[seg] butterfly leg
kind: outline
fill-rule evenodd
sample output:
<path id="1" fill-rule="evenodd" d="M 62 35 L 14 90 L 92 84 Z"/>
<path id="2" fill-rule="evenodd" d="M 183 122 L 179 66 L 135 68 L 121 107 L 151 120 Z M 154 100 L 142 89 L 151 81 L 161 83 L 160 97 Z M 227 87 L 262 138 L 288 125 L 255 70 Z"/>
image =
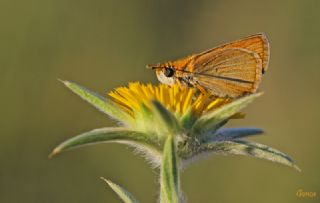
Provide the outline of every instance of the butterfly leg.
<path id="1" fill-rule="evenodd" d="M 205 88 L 200 85 L 197 83 L 196 82 L 195 87 L 199 90 L 201 90 L 199 91 L 203 94 L 207 94 L 208 93 Z"/>
<path id="2" fill-rule="evenodd" d="M 177 81 L 179 85 L 184 86 L 190 87 L 194 87 L 195 86 L 191 83 L 189 83 L 191 82 L 183 77 L 179 77 Z"/>

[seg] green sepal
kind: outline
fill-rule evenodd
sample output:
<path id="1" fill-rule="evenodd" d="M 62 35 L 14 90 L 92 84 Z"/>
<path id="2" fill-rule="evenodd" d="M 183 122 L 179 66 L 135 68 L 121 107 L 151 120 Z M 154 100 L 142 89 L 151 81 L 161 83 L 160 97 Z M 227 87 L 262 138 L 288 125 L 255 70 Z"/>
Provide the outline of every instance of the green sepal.
<path id="1" fill-rule="evenodd" d="M 155 100 L 153 100 L 152 103 L 152 109 L 154 117 L 154 126 L 157 126 L 160 131 L 158 134 L 164 134 L 162 135 L 171 134 L 178 134 L 179 131 L 180 133 L 181 128 L 178 121 L 174 115 L 169 111 L 159 102 Z"/>
<path id="2" fill-rule="evenodd" d="M 114 183 L 113 182 L 102 177 L 100 178 L 105 181 L 110 187 L 119 197 L 124 203 L 139 203 L 134 197 L 134 196 L 125 189 L 122 187 Z"/>
<path id="3" fill-rule="evenodd" d="M 258 97 L 262 95 L 262 93 L 256 93 L 234 100 L 234 101 L 207 113 L 201 116 L 195 123 L 192 128 L 193 134 L 198 136 L 202 136 L 202 134 L 207 132 L 210 131 L 216 130 L 217 128 L 221 127 L 220 123 L 224 122 L 224 121 L 237 113 L 251 102 Z"/>
<path id="4" fill-rule="evenodd" d="M 125 124 L 130 125 L 132 124 L 134 120 L 133 119 L 130 115 L 119 107 L 113 102 L 92 91 L 73 82 L 59 80 L 73 92 L 102 112 L 106 114 L 112 118 Z"/>
<path id="5" fill-rule="evenodd" d="M 180 120 L 181 126 L 185 129 L 189 130 L 191 129 L 193 125 L 196 120 L 196 118 L 193 114 L 192 109 L 191 107 L 187 109 L 185 113 L 181 116 Z"/>
<path id="6" fill-rule="evenodd" d="M 268 146 L 253 142 L 244 140 L 232 140 L 234 141 L 211 142 L 205 143 L 200 146 L 198 153 L 206 152 L 204 153 L 212 152 L 213 154 L 232 155 L 240 155 L 249 156 L 261 159 L 263 159 L 282 164 L 288 166 L 292 167 L 300 172 L 300 169 L 288 155 L 279 151 Z"/>
<path id="7" fill-rule="evenodd" d="M 65 141 L 56 147 L 53 151 L 49 156 L 51 157 L 64 151 L 75 148 L 91 144 L 96 144 L 108 142 L 117 142 L 121 143 L 130 144 L 134 146 L 138 146 L 142 150 L 144 149 L 148 152 L 155 155 L 157 157 L 161 157 L 161 147 L 157 141 L 153 136 L 138 131 L 130 130 L 125 128 L 119 127 L 113 128 L 105 128 L 97 129 L 87 132 L 81 134 Z"/>
<path id="8" fill-rule="evenodd" d="M 133 127 L 134 129 L 145 132 L 156 133 L 154 122 L 154 114 L 145 104 L 141 103 L 140 105 L 140 109 L 134 111 L 135 119 L 135 124 Z"/>
<path id="9" fill-rule="evenodd" d="M 226 141 L 238 139 L 250 136 L 262 134 L 263 132 L 263 130 L 259 128 L 252 128 L 244 127 L 242 128 L 224 128 L 211 132 L 210 131 L 206 133 L 202 136 L 202 138 L 201 142 L 211 142 Z"/>

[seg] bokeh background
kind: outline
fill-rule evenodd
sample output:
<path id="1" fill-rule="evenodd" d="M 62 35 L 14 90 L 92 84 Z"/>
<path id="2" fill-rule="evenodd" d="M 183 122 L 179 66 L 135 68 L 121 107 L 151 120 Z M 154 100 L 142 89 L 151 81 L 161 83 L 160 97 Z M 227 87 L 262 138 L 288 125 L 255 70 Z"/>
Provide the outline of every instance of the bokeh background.
<path id="1" fill-rule="evenodd" d="M 157 175 L 142 158 L 133 154 L 128 147 L 116 144 L 105 144 L 73 150 L 52 159 L 46 158 L 52 148 L 64 140 L 85 131 L 115 124 L 69 91 L 58 82 L 58 78 L 74 81 L 100 93 L 104 94 L 116 87 L 125 85 L 130 81 L 137 81 L 157 83 L 154 73 L 145 69 L 145 64 L 161 62 L 201 51 L 226 42 L 259 32 L 265 32 L 271 41 L 271 59 L 269 69 L 260 88 L 266 94 L 246 108 L 247 117 L 242 120 L 232 121 L 229 126 L 254 126 L 264 128 L 267 134 L 252 139 L 290 154 L 302 169 L 301 173 L 290 168 L 264 161 L 246 157 L 211 157 L 187 168 L 182 175 L 182 186 L 190 203 L 203 202 L 294 202 L 319 202 L 320 184 L 319 170 L 320 166 L 319 102 L 320 48 L 320 2 L 316 0 L 304 1 L 297 0 L 279 1 L 275 0 L 265 1 L 246 0 L 242 1 L 217 0 L 181 1 L 156 1 L 138 0 L 134 1 L 98 0 L 0 0 L 0 95 L 0 202 L 121 202 L 99 177 L 107 177 L 128 189 L 142 202 L 155 202 L 158 196 Z M 298 189 L 318 193 L 316 198 L 299 198 L 295 195 Z"/>

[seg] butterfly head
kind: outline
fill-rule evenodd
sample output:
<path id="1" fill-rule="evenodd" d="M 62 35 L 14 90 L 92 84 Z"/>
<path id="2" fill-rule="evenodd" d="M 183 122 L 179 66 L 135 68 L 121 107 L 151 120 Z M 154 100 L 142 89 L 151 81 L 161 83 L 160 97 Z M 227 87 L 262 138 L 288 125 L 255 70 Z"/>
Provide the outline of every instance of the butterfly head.
<path id="1" fill-rule="evenodd" d="M 167 65 L 162 64 L 159 64 L 155 65 L 148 65 L 147 68 L 155 70 L 156 72 L 157 77 L 160 82 L 171 86 L 172 85 L 175 83 L 175 75 L 176 71 L 174 67 L 166 64 Z"/>

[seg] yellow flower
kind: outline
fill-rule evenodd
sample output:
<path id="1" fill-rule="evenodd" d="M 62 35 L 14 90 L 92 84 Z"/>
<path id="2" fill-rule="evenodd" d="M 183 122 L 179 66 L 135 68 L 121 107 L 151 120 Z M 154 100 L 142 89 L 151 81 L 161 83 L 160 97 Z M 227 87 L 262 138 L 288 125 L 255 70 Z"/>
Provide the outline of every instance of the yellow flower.
<path id="1" fill-rule="evenodd" d="M 236 115 L 246 106 L 262 93 L 258 93 L 249 95 L 233 100 L 225 98 L 218 98 L 208 94 L 199 93 L 194 88 L 181 87 L 177 85 L 169 86 L 162 84 L 155 86 L 149 84 L 145 85 L 138 82 L 129 83 L 128 87 L 120 87 L 109 93 L 112 100 L 103 97 L 75 83 L 67 81 L 62 81 L 69 89 L 102 112 L 120 122 L 118 127 L 105 127 L 89 131 L 64 141 L 53 150 L 50 157 L 67 150 L 86 145 L 113 142 L 125 144 L 132 146 L 154 166 L 160 168 L 161 201 L 170 202 L 179 202 L 180 195 L 179 174 L 181 168 L 205 154 L 242 155 L 264 159 L 290 166 L 300 171 L 298 167 L 288 155 L 265 145 L 245 140 L 242 138 L 263 133 L 263 129 L 255 128 L 221 128 L 228 120 Z M 125 201 L 137 202 L 130 193 L 111 181 L 104 179 L 111 188 Z"/>
<path id="2" fill-rule="evenodd" d="M 121 87 L 117 88 L 109 93 L 109 96 L 112 97 L 113 101 L 123 109 L 133 116 L 135 112 L 139 112 L 141 109 L 141 103 L 147 107 L 151 108 L 151 101 L 156 100 L 159 102 L 170 111 L 173 112 L 178 116 L 182 116 L 190 110 L 195 115 L 200 116 L 200 115 L 217 108 L 231 101 L 231 99 L 214 97 L 208 93 L 209 94 L 205 94 L 199 93 L 193 88 L 182 87 L 178 85 L 169 86 L 164 84 L 160 84 L 156 86 L 150 84 L 142 84 L 139 82 L 132 82 L 134 83 L 129 83 L 128 87 Z"/>
<path id="3" fill-rule="evenodd" d="M 152 163 L 156 166 L 161 166 L 164 147 L 166 140 L 171 139 L 176 146 L 176 153 L 182 164 L 188 163 L 203 153 L 213 152 L 215 154 L 219 154 L 246 155 L 269 160 L 293 167 L 299 170 L 290 157 L 283 153 L 264 145 L 257 143 L 243 140 L 244 137 L 260 134 L 264 131 L 258 128 L 222 128 L 227 121 L 239 114 L 239 112 L 262 93 L 251 94 L 234 100 L 223 98 L 218 98 L 198 92 L 192 88 L 180 87 L 176 85 L 171 87 L 166 85 L 160 84 L 156 86 L 149 84 L 142 84 L 138 82 L 131 83 L 126 87 L 117 88 L 108 95 L 113 99 L 105 98 L 94 92 L 73 82 L 66 81 L 62 81 L 68 88 L 89 103 L 105 114 L 118 121 L 120 126 L 116 127 L 108 127 L 97 129 L 83 133 L 62 143 L 53 150 L 51 156 L 55 155 L 63 151 L 85 145 L 110 142 L 114 142 L 128 144 L 136 149 Z"/>

